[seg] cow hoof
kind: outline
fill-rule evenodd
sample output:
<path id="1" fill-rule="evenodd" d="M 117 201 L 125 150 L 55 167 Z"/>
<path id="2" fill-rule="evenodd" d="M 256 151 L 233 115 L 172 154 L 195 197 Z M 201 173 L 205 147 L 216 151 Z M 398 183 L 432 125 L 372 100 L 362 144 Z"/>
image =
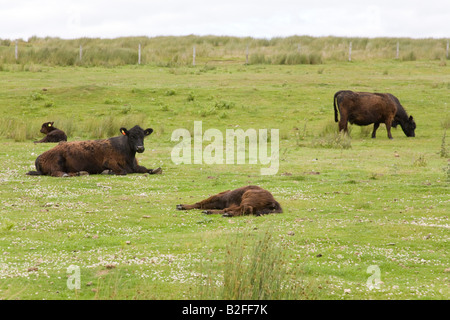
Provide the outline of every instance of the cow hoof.
<path id="1" fill-rule="evenodd" d="M 109 175 L 113 174 L 112 170 L 109 170 L 107 169 L 105 170 L 100 174 L 105 175 Z"/>
<path id="2" fill-rule="evenodd" d="M 223 217 L 231 217 L 233 216 L 229 213 L 226 213 L 221 216 Z"/>
<path id="3" fill-rule="evenodd" d="M 204 211 L 201 212 L 208 215 L 212 214 L 212 212 L 208 210 L 204 210 Z"/>
<path id="4" fill-rule="evenodd" d="M 150 173 L 151 174 L 162 174 L 162 170 L 160 167 L 156 169 L 152 169 Z"/>
<path id="5" fill-rule="evenodd" d="M 65 173 L 60 177 L 69 177 L 69 174 Z"/>
<path id="6" fill-rule="evenodd" d="M 80 173 L 79 171 L 77 175 L 80 176 L 84 176 L 89 175 L 89 172 L 85 171 L 80 171 Z"/>
<path id="7" fill-rule="evenodd" d="M 185 210 L 183 205 L 182 204 L 178 204 L 177 206 L 176 204 L 176 209 L 179 210 Z"/>

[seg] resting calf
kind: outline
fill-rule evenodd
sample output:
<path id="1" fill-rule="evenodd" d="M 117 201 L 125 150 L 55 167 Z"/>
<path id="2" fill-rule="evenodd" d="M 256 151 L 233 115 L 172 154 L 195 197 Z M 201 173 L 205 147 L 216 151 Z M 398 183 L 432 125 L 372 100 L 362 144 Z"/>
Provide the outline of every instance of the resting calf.
<path id="1" fill-rule="evenodd" d="M 33 142 L 36 143 L 41 143 L 54 142 L 67 141 L 67 137 L 64 131 L 61 130 L 53 126 L 54 122 L 44 122 L 41 127 L 40 132 L 46 135 L 43 139 Z"/>
<path id="2" fill-rule="evenodd" d="M 243 187 L 230 191 L 230 190 L 219 193 L 192 205 L 182 204 L 176 206 L 177 210 L 206 209 L 203 213 L 210 214 L 221 214 L 226 217 L 231 216 L 249 215 L 252 214 L 257 216 L 270 213 L 281 213 L 282 209 L 279 203 L 274 198 L 270 192 L 257 186 L 249 186 Z"/>

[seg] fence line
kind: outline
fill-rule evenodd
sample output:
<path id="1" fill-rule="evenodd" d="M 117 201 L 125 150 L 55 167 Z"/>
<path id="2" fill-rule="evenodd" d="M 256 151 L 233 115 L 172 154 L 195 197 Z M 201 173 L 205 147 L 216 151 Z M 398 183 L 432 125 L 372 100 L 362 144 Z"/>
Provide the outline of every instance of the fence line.
<path id="1" fill-rule="evenodd" d="M 14 56 L 16 61 L 20 60 L 19 59 L 19 41 L 15 39 L 15 43 Z M 142 47 L 140 42 L 138 45 L 138 59 L 137 64 L 140 65 L 142 61 Z M 352 58 L 353 43 L 351 40 L 348 47 L 348 61 L 351 62 Z M 395 59 L 399 60 L 400 56 L 400 43 L 398 40 L 396 43 L 396 52 Z M 247 44 L 245 50 L 245 64 L 249 64 L 249 44 Z M 192 55 L 192 66 L 196 66 L 196 47 L 194 44 Z M 449 56 L 449 41 L 447 38 L 445 49 L 445 56 L 448 60 Z M 81 44 L 79 47 L 79 62 L 83 61 L 83 47 Z M 302 46 L 298 42 L 296 53 L 300 54 Z M 412 50 L 410 54 L 415 54 Z"/>

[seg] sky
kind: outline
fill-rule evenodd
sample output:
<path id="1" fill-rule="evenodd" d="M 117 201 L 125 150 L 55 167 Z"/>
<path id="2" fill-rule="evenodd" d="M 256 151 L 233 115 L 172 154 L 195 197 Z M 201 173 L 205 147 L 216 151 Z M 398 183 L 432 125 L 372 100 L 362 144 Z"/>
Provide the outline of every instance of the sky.
<path id="1" fill-rule="evenodd" d="M 255 1 L 235 0 L 158 0 L 117 0 L 78 0 L 74 1 L 64 0 L 0 0 L 0 39 L 27 39 L 33 36 L 72 39 L 83 37 L 94 38 L 113 38 L 125 36 L 148 36 L 209 35 L 263 38 L 284 37 L 295 35 L 355 37 L 399 37 L 422 38 L 450 38 L 450 0 L 382 0 L 376 1 L 354 0 L 259 0 Z"/>

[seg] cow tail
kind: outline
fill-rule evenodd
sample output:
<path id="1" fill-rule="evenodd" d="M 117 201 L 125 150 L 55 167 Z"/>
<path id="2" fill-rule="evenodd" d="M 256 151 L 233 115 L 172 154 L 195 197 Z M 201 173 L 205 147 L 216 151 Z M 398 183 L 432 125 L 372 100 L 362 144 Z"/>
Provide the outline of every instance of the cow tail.
<path id="1" fill-rule="evenodd" d="M 26 174 L 29 175 L 34 176 L 38 176 L 43 175 L 43 173 L 39 171 L 30 171 Z"/>
<path id="2" fill-rule="evenodd" d="M 339 95 L 340 91 L 339 91 L 335 93 L 333 102 L 335 118 L 335 122 L 336 122 L 340 121 L 338 119 L 338 111 L 337 109 L 339 106 L 337 102 L 337 96 Z"/>

